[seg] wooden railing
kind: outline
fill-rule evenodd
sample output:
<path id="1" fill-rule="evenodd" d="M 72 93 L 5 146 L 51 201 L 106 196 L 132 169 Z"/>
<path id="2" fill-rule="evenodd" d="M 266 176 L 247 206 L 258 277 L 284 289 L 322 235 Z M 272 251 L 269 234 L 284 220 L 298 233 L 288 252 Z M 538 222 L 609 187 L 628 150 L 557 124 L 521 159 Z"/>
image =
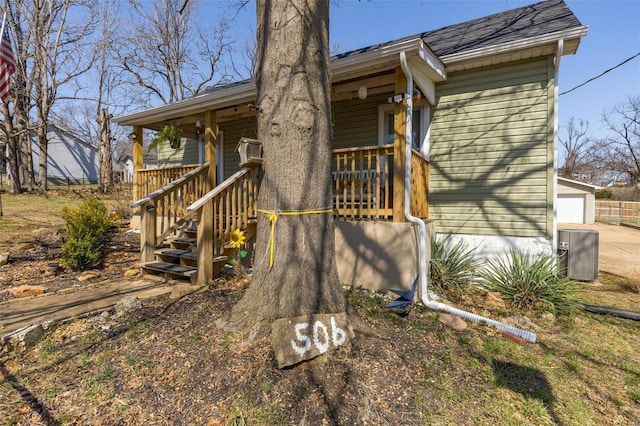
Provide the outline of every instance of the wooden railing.
<path id="1" fill-rule="evenodd" d="M 257 196 L 258 188 L 257 169 L 243 168 L 187 208 L 190 212 L 197 215 L 198 231 L 198 239 L 196 244 L 198 255 L 198 282 L 207 282 L 213 275 L 213 266 L 212 259 L 217 255 L 223 255 L 230 232 L 236 229 L 247 230 L 251 223 L 255 223 L 257 211 Z"/>
<path id="2" fill-rule="evenodd" d="M 142 169 L 135 172 L 136 176 L 134 190 L 133 198 L 137 200 L 143 198 L 152 193 L 164 187 L 177 179 L 194 170 L 202 166 L 200 165 L 186 165 L 184 166 L 162 168 Z"/>
<path id="3" fill-rule="evenodd" d="M 394 150 L 392 145 L 377 146 L 337 149 L 333 151 L 332 168 L 334 203 L 337 218 L 344 219 L 366 219 L 391 220 L 393 215 L 392 204 L 392 182 L 393 154 Z"/>
<path id="4" fill-rule="evenodd" d="M 160 242 L 173 233 L 189 219 L 196 217 L 198 229 L 196 247 L 198 255 L 198 282 L 206 282 L 213 277 L 213 258 L 224 254 L 230 231 L 237 229 L 246 230 L 256 222 L 259 163 L 250 168 L 243 168 L 218 186 L 206 193 L 208 173 L 208 164 L 196 168 L 188 167 L 189 173 L 157 189 L 132 204 L 132 208 L 140 208 L 141 220 L 141 262 L 154 261 L 154 252 Z M 393 180 L 394 148 L 390 145 L 340 149 L 334 150 L 332 160 L 332 185 L 336 218 L 343 219 L 393 220 Z M 411 203 L 411 213 L 416 217 L 428 218 L 428 183 L 429 163 L 416 150 L 411 153 L 411 184 L 412 188 Z M 176 168 L 164 173 L 158 173 L 159 169 L 142 171 L 148 176 L 154 176 L 156 182 L 178 172 Z"/>
<path id="5" fill-rule="evenodd" d="M 429 219 L 428 202 L 429 167 L 429 161 L 421 155 L 418 151 L 412 149 L 411 162 L 411 215 L 424 219 Z"/>
<path id="6" fill-rule="evenodd" d="M 208 188 L 208 163 L 196 168 L 131 204 L 134 209 L 140 208 L 141 228 L 141 250 L 143 263 L 154 260 L 154 252 L 160 242 L 173 233 L 183 224 L 195 215 L 188 211 L 187 207 L 203 196 Z"/>
<path id="7" fill-rule="evenodd" d="M 339 149 L 333 151 L 332 175 L 333 179 L 334 206 L 336 210 L 336 217 L 342 219 L 360 219 L 393 220 L 393 177 L 394 149 L 392 145 L 364 147 Z M 428 219 L 428 188 L 429 162 L 417 151 L 413 149 L 411 157 L 411 214 L 424 219 Z"/>

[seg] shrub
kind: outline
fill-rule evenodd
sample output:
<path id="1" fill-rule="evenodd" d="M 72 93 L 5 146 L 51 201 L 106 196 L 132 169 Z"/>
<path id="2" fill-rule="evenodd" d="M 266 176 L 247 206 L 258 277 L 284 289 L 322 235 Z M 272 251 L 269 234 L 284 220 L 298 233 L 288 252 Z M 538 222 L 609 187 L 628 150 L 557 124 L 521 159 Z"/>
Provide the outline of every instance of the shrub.
<path id="1" fill-rule="evenodd" d="M 610 199 L 613 197 L 613 193 L 611 190 L 607 189 L 602 189 L 597 191 L 596 190 L 595 197 L 597 199 Z"/>
<path id="2" fill-rule="evenodd" d="M 75 209 L 63 208 L 63 216 L 67 225 L 68 233 L 68 238 L 63 245 L 61 253 L 61 262 L 67 267 L 76 271 L 91 269 L 99 264 L 102 256 L 103 239 L 110 226 L 110 221 L 106 206 L 97 199 L 88 199 Z"/>
<path id="3" fill-rule="evenodd" d="M 512 249 L 505 255 L 500 256 L 497 260 L 489 261 L 487 266 L 479 274 L 481 281 L 481 286 L 488 290 L 497 292 L 514 308 L 525 310 L 532 309 L 550 310 L 556 314 L 566 314 L 580 307 L 580 302 L 577 296 L 578 289 L 572 281 L 559 275 L 558 264 L 556 257 L 551 255 L 541 255 L 535 256 Z"/>
<path id="4" fill-rule="evenodd" d="M 468 287 L 479 264 L 474 258 L 475 249 L 468 247 L 462 240 L 447 249 L 447 238 L 432 237 L 431 242 L 430 283 L 436 292 L 441 295 L 446 295 L 450 296 L 454 293 Z"/>

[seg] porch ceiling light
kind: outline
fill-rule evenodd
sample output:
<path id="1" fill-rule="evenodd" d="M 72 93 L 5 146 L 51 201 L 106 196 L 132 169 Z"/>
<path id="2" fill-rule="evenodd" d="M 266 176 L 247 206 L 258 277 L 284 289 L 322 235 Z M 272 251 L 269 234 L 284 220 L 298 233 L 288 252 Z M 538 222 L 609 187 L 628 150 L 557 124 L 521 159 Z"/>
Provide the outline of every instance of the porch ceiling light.
<path id="1" fill-rule="evenodd" d="M 195 124 L 195 130 L 196 140 L 200 141 L 199 140 L 199 138 L 201 131 L 201 124 L 200 120 L 197 120 Z"/>
<path id="2" fill-rule="evenodd" d="M 361 85 L 358 89 L 358 92 L 357 92 L 359 100 L 365 100 L 367 97 L 367 88 L 365 85 Z"/>
<path id="3" fill-rule="evenodd" d="M 137 136 L 136 132 L 133 132 L 128 135 L 128 138 L 133 141 L 134 140 L 135 140 Z"/>

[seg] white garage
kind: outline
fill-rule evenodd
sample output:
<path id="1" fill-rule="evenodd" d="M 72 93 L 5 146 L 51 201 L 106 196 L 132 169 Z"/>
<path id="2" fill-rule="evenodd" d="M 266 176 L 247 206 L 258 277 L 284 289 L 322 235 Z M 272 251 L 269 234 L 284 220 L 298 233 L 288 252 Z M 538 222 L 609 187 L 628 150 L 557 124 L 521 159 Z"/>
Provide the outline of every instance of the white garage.
<path id="1" fill-rule="evenodd" d="M 556 207 L 558 223 L 568 223 L 591 224 L 595 222 L 595 192 L 600 187 L 568 179 L 559 177 L 558 179 Z"/>

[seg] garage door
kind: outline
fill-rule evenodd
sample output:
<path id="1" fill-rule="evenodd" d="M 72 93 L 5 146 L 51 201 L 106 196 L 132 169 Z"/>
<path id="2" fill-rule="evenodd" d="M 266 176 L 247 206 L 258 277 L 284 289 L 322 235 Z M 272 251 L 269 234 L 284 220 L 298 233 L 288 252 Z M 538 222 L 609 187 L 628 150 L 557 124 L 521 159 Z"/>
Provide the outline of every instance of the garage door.
<path id="1" fill-rule="evenodd" d="M 584 223 L 585 211 L 585 195 L 558 195 L 557 213 L 558 215 L 557 219 L 559 223 Z"/>

